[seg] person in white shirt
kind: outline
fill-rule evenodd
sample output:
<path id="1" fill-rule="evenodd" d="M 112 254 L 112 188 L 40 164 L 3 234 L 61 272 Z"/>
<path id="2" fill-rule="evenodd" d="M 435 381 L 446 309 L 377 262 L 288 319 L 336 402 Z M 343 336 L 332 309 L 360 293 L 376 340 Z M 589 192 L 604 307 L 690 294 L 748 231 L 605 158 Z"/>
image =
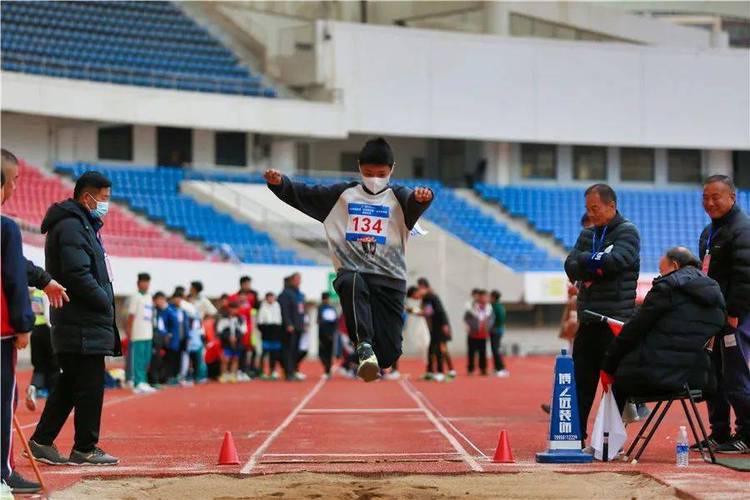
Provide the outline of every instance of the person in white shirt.
<path id="1" fill-rule="evenodd" d="M 203 289 L 203 285 L 201 281 L 193 281 L 191 284 L 188 298 L 189 302 L 193 304 L 200 316 L 201 320 L 205 320 L 206 317 L 211 317 L 216 316 L 218 311 L 210 299 L 209 299 L 202 294 Z"/>
<path id="2" fill-rule="evenodd" d="M 150 276 L 146 273 L 139 273 L 137 282 L 138 292 L 130 298 L 128 309 L 128 315 L 126 327 L 126 334 L 129 341 L 129 365 L 135 393 L 149 393 L 156 390 L 147 383 L 147 374 L 152 352 L 153 326 L 154 309 L 152 297 L 148 292 L 150 284 Z"/>
<path id="3" fill-rule="evenodd" d="M 257 324 L 262 336 L 262 353 L 259 368 L 262 377 L 267 377 L 275 380 L 279 377 L 278 373 L 275 369 L 276 363 L 281 363 L 281 345 L 283 332 L 281 307 L 277 301 L 274 294 L 269 292 L 260 306 L 257 318 Z M 264 373 L 264 360 L 268 358 L 268 371 Z"/>

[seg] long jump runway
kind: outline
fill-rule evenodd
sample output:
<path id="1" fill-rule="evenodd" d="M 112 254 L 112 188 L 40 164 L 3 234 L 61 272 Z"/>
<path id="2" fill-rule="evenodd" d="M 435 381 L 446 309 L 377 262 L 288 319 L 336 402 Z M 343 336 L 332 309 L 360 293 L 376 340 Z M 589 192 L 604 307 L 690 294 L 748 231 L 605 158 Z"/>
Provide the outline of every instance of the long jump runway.
<path id="1" fill-rule="evenodd" d="M 401 367 L 405 377 L 399 381 L 381 381 L 369 384 L 341 378 L 321 379 L 319 364 L 310 362 L 303 369 L 309 376 L 305 382 L 292 383 L 256 381 L 238 384 L 213 383 L 187 388 L 169 388 L 152 395 L 135 395 L 125 390 L 107 391 L 103 413 L 101 447 L 121 458 L 121 466 L 108 468 L 40 466 L 52 490 L 64 489 L 82 478 L 163 477 L 220 473 L 234 475 L 256 475 L 298 472 L 345 473 L 360 475 L 506 473 L 543 471 L 643 473 L 679 490 L 682 496 L 700 498 L 750 498 L 750 474 L 700 462 L 697 454 L 692 454 L 690 467 L 685 471 L 674 467 L 674 438 L 684 419 L 677 408 L 673 408 L 638 465 L 620 462 L 575 466 L 540 465 L 534 462 L 534 454 L 547 448 L 548 418 L 539 407 L 550 398 L 553 359 L 549 357 L 508 359 L 512 377 L 505 379 L 463 375 L 463 362 L 458 360 L 459 377 L 452 382 L 438 383 L 418 380 L 423 366 L 419 360 L 406 360 Z M 216 466 L 224 431 L 232 431 L 240 457 L 239 466 Z M 491 461 L 501 429 L 508 431 L 516 464 L 495 464 Z M 28 437 L 32 432 L 40 412 L 30 413 L 21 404 L 17 413 Z M 63 454 L 72 446 L 72 424 L 70 420 L 56 443 Z M 16 464 L 27 478 L 34 474 L 16 444 Z M 20 389 L 25 389 L 30 374 L 20 373 Z M 628 429 L 632 438 L 636 427 Z"/>

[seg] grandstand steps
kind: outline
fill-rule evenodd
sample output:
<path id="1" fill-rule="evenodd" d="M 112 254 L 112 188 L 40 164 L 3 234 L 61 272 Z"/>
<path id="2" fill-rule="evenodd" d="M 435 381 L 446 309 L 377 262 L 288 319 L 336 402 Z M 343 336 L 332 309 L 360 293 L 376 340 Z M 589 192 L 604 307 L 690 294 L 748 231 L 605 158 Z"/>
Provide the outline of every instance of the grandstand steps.
<path id="1" fill-rule="evenodd" d="M 478 208 L 484 213 L 494 218 L 497 222 L 506 226 L 510 230 L 520 234 L 522 238 L 530 241 L 535 245 L 547 251 L 551 256 L 560 258 L 561 261 L 565 259 L 568 252 L 553 235 L 541 233 L 536 230 L 531 226 L 526 218 L 517 218 L 512 216 L 503 209 L 500 205 L 484 200 L 475 192 L 471 189 L 466 188 L 454 189 L 454 191 L 457 195 Z"/>
<path id="2" fill-rule="evenodd" d="M 180 192 L 200 202 L 211 205 L 214 209 L 226 213 L 238 222 L 249 225 L 256 230 L 266 232 L 279 247 L 294 250 L 300 257 L 313 260 L 319 265 L 330 266 L 330 257 L 324 240 L 311 238 L 303 240 L 291 236 L 296 231 L 290 231 L 289 226 L 283 226 L 279 224 L 261 223 L 256 219 L 248 216 L 235 204 L 234 200 L 214 195 L 210 182 L 193 182 L 187 181 L 180 184 Z M 243 204 L 252 203 L 252 200 L 243 199 Z"/>

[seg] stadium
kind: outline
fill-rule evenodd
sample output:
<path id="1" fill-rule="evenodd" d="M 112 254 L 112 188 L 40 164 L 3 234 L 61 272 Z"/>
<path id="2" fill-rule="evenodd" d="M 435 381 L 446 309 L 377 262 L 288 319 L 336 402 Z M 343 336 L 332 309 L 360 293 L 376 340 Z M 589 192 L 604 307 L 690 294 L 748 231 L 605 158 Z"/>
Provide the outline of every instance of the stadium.
<path id="1" fill-rule="evenodd" d="M 411 1 L 1 1 L 1 139 L 3 151 L 3 315 L 16 318 L 6 278 L 8 272 L 6 224 L 19 228 L 22 254 L 69 291 L 69 303 L 33 311 L 47 331 L 47 355 L 32 332 L 30 349 L 7 340 L 14 358 L 3 356 L 3 425 L 19 424 L 4 439 L 13 472 L 45 487 L 34 495 L 51 498 L 747 498 L 750 490 L 750 426 L 736 453 L 691 452 L 688 469 L 674 464 L 680 426 L 688 426 L 690 443 L 718 434 L 707 390 L 643 398 L 652 414 L 630 419 L 621 455 L 610 461 L 577 445 L 593 427 L 600 398 L 614 401 L 611 391 L 596 390 L 602 351 L 595 360 L 594 406 L 579 428 L 574 386 L 573 431 L 580 463 L 540 459 L 572 448 L 552 431 L 565 418 L 559 390 L 566 369 L 580 375 L 572 337 L 563 335 L 575 287 L 580 307 L 601 279 L 642 309 L 608 320 L 614 335 L 649 308 L 670 249 L 685 248 L 703 262 L 694 271 L 721 291 L 723 345 L 745 354 L 738 377 L 710 351 L 711 371 L 750 383 L 750 287 L 740 252 L 722 279 L 710 271 L 729 258 L 711 243 L 719 228 L 707 205 L 709 187 L 731 189 L 732 213 L 750 212 L 750 3 L 745 1 L 591 2 Z M 58 277 L 53 262 L 97 256 L 113 298 L 114 334 L 124 356 L 102 351 L 107 368 L 97 445 L 120 461 L 113 467 L 51 465 L 30 459 L 47 423 L 53 384 L 38 381 L 39 364 L 59 355 L 64 321 L 75 323 L 83 356 L 87 348 L 85 306 L 97 298 Z M 570 260 L 589 233 L 589 256 L 611 263 L 621 244 L 603 245 L 611 217 L 599 234 L 591 195 L 638 228 L 634 276 L 626 291 L 606 266 L 587 260 L 588 278 L 576 278 Z M 179 319 L 176 357 L 169 358 L 173 334 L 158 348 L 160 306 L 149 295 L 147 380 L 138 383 L 134 300 L 161 290 Z M 89 232 L 95 252 L 69 253 L 49 216 L 62 201 L 79 206 Z M 373 316 L 377 381 L 364 383 L 357 316 L 363 307 Z M 80 390 L 55 443 L 64 456 L 80 442 Z M 260 318 L 266 301 L 280 303 L 279 330 L 288 326 L 284 300 L 294 300 L 292 335 L 275 338 Z M 741 443 L 743 414 L 750 410 L 750 385 L 729 395 L 738 424 L 731 440 Z M 368 293 L 356 288 L 356 277 L 389 267 L 400 288 L 370 280 Z M 445 318 L 442 333 L 436 334 L 425 296 L 440 298 Z M 386 295 L 398 299 L 397 330 L 384 333 Z M 380 175 L 365 174 L 369 164 L 387 166 L 392 188 L 368 189 Z M 398 337 L 398 365 L 383 366 L 383 338 Z M 368 217 L 382 221 L 398 256 L 377 254 L 386 239 Z M 237 317 L 245 324 L 229 345 L 222 328 Z M 351 268 L 343 247 L 366 255 L 364 268 Z M 78 199 L 75 191 L 107 190 L 107 201 Z M 388 192 L 391 206 L 357 204 Z M 6 160 L 14 173 L 12 198 L 6 191 Z M 324 194 L 337 193 L 321 216 Z M 704 309 L 694 324 L 710 323 Z M 342 269 L 355 277 L 349 288 Z M 586 213 L 593 228 L 581 229 Z M 631 452 L 643 441 L 643 456 Z"/>

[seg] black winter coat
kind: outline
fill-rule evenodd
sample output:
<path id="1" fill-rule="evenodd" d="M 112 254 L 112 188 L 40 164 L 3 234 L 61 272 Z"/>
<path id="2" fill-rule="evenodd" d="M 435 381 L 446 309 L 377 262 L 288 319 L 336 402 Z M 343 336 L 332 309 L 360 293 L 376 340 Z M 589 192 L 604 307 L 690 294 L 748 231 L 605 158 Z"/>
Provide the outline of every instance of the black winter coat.
<path id="1" fill-rule="evenodd" d="M 51 205 L 42 223 L 42 232 L 47 234 L 45 248 L 46 268 L 53 278 L 66 288 L 70 301 L 59 309 L 51 308 L 52 341 L 55 352 L 106 355 L 121 355 L 121 347 L 118 329 L 115 323 L 114 294 L 106 263 L 104 250 L 96 235 L 103 223 L 92 217 L 83 206 L 73 200 L 69 200 Z"/>
<path id="2" fill-rule="evenodd" d="M 612 245 L 612 252 L 602 255 L 601 274 L 591 273 L 586 266 L 593 252 L 593 242 L 595 233 L 597 239 L 601 238 L 603 227 L 583 229 L 573 249 L 568 256 L 565 263 L 565 270 L 571 282 L 581 282 L 577 301 L 579 317 L 583 317 L 580 313 L 586 309 L 621 320 L 628 320 L 635 312 L 636 291 L 640 268 L 640 238 L 636 226 L 624 218 L 619 212 L 606 227 L 606 233 L 603 245 L 596 251 L 603 251 Z"/>
<path id="3" fill-rule="evenodd" d="M 286 287 L 279 296 L 277 300 L 280 306 L 282 314 L 282 322 L 285 332 L 290 325 L 294 328 L 297 333 L 301 333 L 304 329 L 304 310 L 300 310 L 299 294 L 299 290 L 291 287 Z"/>
<path id="4" fill-rule="evenodd" d="M 638 388 L 647 392 L 642 395 L 679 391 L 687 381 L 693 389 L 710 389 L 712 384 L 711 362 L 704 346 L 709 339 L 720 331 L 725 321 L 725 303 L 718 284 L 695 267 L 686 267 L 664 276 L 656 278 L 640 310 L 623 328 L 619 336 L 615 338 L 607 349 L 601 368 L 608 373 L 614 373 L 616 383 Z"/>
<path id="5" fill-rule="evenodd" d="M 736 204 L 730 212 L 720 219 L 715 220 L 704 229 L 699 239 L 699 255 L 702 259 L 705 254 L 708 236 L 713 227 L 713 233 L 711 244 L 711 262 L 707 274 L 718 282 L 726 301 L 728 315 L 742 320 L 750 311 L 750 218 Z"/>

